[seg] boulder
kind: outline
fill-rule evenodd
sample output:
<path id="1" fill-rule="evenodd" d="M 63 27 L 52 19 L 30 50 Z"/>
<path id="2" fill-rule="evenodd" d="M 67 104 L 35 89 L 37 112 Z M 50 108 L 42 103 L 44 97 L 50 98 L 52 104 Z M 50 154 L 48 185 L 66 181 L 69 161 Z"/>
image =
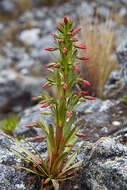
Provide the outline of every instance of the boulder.
<path id="1" fill-rule="evenodd" d="M 104 96 L 107 98 L 112 98 L 116 99 L 120 98 L 125 95 L 127 95 L 127 39 L 125 39 L 119 47 L 118 47 L 116 52 L 118 61 L 120 67 L 120 71 L 113 71 L 110 75 L 109 80 L 108 80 L 106 85 L 105 88 Z"/>
<path id="2" fill-rule="evenodd" d="M 118 136 L 116 137 L 104 137 L 98 140 L 97 142 L 93 143 L 86 142 L 78 143 L 78 149 L 82 143 L 82 146 L 80 152 L 78 155 L 76 160 L 83 160 L 82 166 L 78 170 L 78 171 L 71 180 L 68 180 L 63 183 L 60 183 L 60 190 L 64 190 L 68 189 L 69 190 L 73 189 L 88 190 L 95 190 L 99 189 L 106 190 L 127 190 L 127 174 L 126 170 L 127 162 L 127 147 L 126 145 L 127 141 L 123 140 L 123 136 Z M 35 179 L 33 175 L 28 174 L 26 171 L 20 170 L 15 169 L 14 166 L 24 166 L 24 161 L 19 159 L 18 157 L 14 155 L 5 148 L 5 145 L 13 148 L 17 150 L 17 146 L 13 144 L 15 140 L 13 140 L 8 136 L 4 134 L 0 130 L 0 188 L 3 190 L 22 190 L 20 189 L 29 190 L 40 190 L 40 180 L 36 177 Z M 34 147 L 38 150 L 43 157 L 46 157 L 45 153 L 46 149 L 45 143 L 44 141 L 39 143 L 38 142 L 32 143 Z M 22 140 L 21 144 L 23 144 L 32 152 L 34 151 Z M 74 149 L 75 151 L 75 146 Z"/>

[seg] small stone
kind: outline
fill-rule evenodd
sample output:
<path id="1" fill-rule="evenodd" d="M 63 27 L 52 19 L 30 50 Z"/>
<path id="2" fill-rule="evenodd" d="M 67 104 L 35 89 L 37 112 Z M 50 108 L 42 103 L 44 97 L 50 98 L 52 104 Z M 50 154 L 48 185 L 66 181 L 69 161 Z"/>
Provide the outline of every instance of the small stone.
<path id="1" fill-rule="evenodd" d="M 115 126 L 120 126 L 122 124 L 118 121 L 114 121 L 111 123 Z"/>

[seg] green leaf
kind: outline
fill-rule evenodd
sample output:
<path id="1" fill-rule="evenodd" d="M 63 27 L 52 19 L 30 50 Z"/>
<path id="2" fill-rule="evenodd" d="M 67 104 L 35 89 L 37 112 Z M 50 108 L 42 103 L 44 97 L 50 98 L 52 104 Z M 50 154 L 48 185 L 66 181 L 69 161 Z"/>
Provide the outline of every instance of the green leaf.
<path id="1" fill-rule="evenodd" d="M 27 171 L 28 172 L 35 174 L 40 176 L 45 177 L 45 175 L 43 175 L 28 168 L 24 167 L 20 167 L 14 166 L 14 168 L 18 169 L 22 169 Z"/>
<path id="2" fill-rule="evenodd" d="M 73 113 L 70 118 L 68 122 L 66 124 L 63 129 L 63 136 L 66 137 L 70 131 L 70 129 L 75 120 L 76 114 L 77 113 Z"/>
<path id="3" fill-rule="evenodd" d="M 81 167 L 82 161 L 80 161 L 78 162 L 74 164 L 72 164 L 74 165 L 61 172 L 58 176 L 58 178 L 66 178 L 66 176 L 71 175 L 74 173 L 75 169 L 77 169 L 80 165 Z"/>
<path id="4" fill-rule="evenodd" d="M 62 153 L 59 157 L 57 157 L 54 163 L 53 164 L 51 172 L 53 173 L 57 173 L 55 172 L 57 171 L 60 164 L 67 156 L 68 154 L 68 152 L 66 152 Z"/>
<path id="5" fill-rule="evenodd" d="M 41 118 L 44 126 L 44 132 L 45 130 L 48 135 L 49 133 L 49 129 L 47 123 L 46 123 L 44 118 L 41 114 Z"/>
<path id="6" fill-rule="evenodd" d="M 62 170 L 63 172 L 71 165 L 69 164 L 73 164 L 72 163 L 76 157 L 77 156 L 77 152 L 74 152 L 70 158 L 68 160 Z"/>
<path id="7" fill-rule="evenodd" d="M 50 145 L 50 151 L 53 150 L 51 151 L 55 153 L 56 151 L 56 143 L 54 135 L 54 128 L 52 124 L 49 124 L 49 132 L 48 137 Z"/>

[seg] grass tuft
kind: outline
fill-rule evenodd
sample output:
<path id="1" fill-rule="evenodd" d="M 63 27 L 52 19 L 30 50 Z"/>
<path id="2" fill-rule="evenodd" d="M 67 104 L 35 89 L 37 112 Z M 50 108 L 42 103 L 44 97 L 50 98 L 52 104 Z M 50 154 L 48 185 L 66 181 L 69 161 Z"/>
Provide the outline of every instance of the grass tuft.
<path id="1" fill-rule="evenodd" d="M 19 122 L 19 118 L 15 115 L 10 115 L 10 116 L 5 119 L 6 120 L 0 121 L 0 127 L 4 133 L 11 135 L 13 135 L 14 130 L 17 125 Z"/>
<path id="2" fill-rule="evenodd" d="M 85 79 L 91 82 L 92 86 L 89 92 L 90 93 L 100 98 L 103 98 L 103 93 L 105 84 L 112 70 L 116 67 L 117 63 L 116 57 L 115 56 L 112 60 L 111 57 L 115 47 L 115 34 L 111 26 L 108 21 L 108 20 L 102 25 L 98 25 L 98 21 L 90 21 L 86 18 L 80 22 L 82 23 L 82 24 L 85 31 L 82 32 L 82 38 L 87 48 L 88 49 L 83 52 L 83 55 L 86 51 L 86 53 L 89 58 L 88 62 L 83 64 L 82 63 L 82 67 L 81 71 L 83 76 L 85 76 Z"/>

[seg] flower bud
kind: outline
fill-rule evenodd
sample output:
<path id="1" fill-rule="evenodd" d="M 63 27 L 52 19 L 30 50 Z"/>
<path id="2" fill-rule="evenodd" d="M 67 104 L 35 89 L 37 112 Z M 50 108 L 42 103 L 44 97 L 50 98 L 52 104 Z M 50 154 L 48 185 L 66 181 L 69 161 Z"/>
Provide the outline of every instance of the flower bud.
<path id="1" fill-rule="evenodd" d="M 64 82 L 63 89 L 64 90 L 68 89 L 67 88 L 67 86 Z"/>
<path id="2" fill-rule="evenodd" d="M 82 49 L 86 49 L 86 46 L 83 44 L 74 44 L 74 47 Z"/>
<path id="3" fill-rule="evenodd" d="M 43 88 L 47 87 L 47 86 L 49 83 L 50 82 L 46 82 L 42 87 Z"/>
<path id="4" fill-rule="evenodd" d="M 64 17 L 64 22 L 66 25 L 68 21 L 67 17 Z"/>
<path id="5" fill-rule="evenodd" d="M 82 60 L 88 60 L 90 58 L 86 57 L 81 57 L 77 56 L 76 58 Z"/>
<path id="6" fill-rule="evenodd" d="M 82 29 L 83 28 L 78 28 L 76 31 L 76 33 L 81 31 Z"/>
<path id="7" fill-rule="evenodd" d="M 44 108 L 48 106 L 48 104 L 46 103 L 42 105 L 41 108 Z"/>
<path id="8" fill-rule="evenodd" d="M 34 140 L 39 140 L 43 137 L 39 136 L 34 138 L 36 139 Z"/>
<path id="9" fill-rule="evenodd" d="M 25 125 L 26 128 L 32 128 L 34 126 L 32 125 Z"/>
<path id="10" fill-rule="evenodd" d="M 70 114 L 67 110 L 67 117 L 70 118 Z"/>
<path id="11" fill-rule="evenodd" d="M 82 92 L 80 92 L 80 94 L 87 95 L 89 93 L 85 91 Z"/>
<path id="12" fill-rule="evenodd" d="M 67 49 L 65 47 L 62 52 L 64 54 L 68 53 L 67 52 Z"/>
<path id="13" fill-rule="evenodd" d="M 63 42 L 62 38 L 60 41 L 59 39 L 59 43 L 62 44 Z"/>
<path id="14" fill-rule="evenodd" d="M 84 96 L 85 99 L 94 100 L 97 98 L 90 96 Z"/>
<path id="15" fill-rule="evenodd" d="M 70 40 L 74 41 L 72 42 L 78 42 L 78 38 L 74 38 Z"/>
<path id="16" fill-rule="evenodd" d="M 84 138 L 86 137 L 86 134 L 76 134 L 76 136 Z"/>
<path id="17" fill-rule="evenodd" d="M 79 68 L 75 65 L 73 65 L 73 68 L 77 71 L 79 71 Z"/>
<path id="18" fill-rule="evenodd" d="M 58 49 L 59 48 L 53 47 L 49 48 L 45 48 L 46 51 L 54 51 Z"/>

